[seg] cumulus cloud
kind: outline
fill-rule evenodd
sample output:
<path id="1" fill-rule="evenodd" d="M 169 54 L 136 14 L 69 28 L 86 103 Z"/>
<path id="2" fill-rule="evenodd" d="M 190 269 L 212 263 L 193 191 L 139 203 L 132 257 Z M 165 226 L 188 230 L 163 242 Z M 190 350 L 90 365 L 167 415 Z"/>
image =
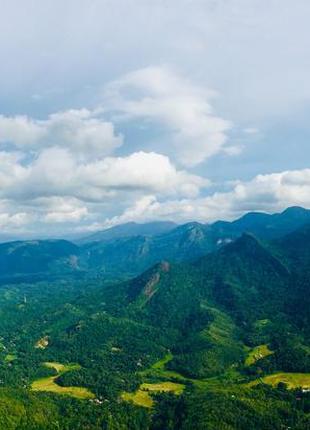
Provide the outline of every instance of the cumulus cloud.
<path id="1" fill-rule="evenodd" d="M 206 186 L 210 183 L 198 175 L 190 174 L 185 171 L 176 169 L 167 156 L 152 152 L 148 153 L 141 151 L 122 157 L 107 157 L 100 160 L 87 163 L 81 163 L 66 149 L 54 147 L 42 151 L 37 158 L 24 167 L 16 156 L 6 154 L 0 155 L 0 171 L 4 172 L 2 181 L 0 176 L 0 196 L 8 198 L 23 199 L 30 199 L 48 196 L 70 196 L 85 200 L 100 200 L 119 191 L 134 192 L 138 191 L 159 193 L 163 195 L 189 195 L 194 196 L 198 194 L 201 188 Z"/>
<path id="2" fill-rule="evenodd" d="M 1 201 L 6 203 L 0 212 L 3 218 L 3 224 L 7 220 L 7 229 L 11 230 L 14 219 L 8 215 L 10 211 L 29 214 L 29 218 L 25 218 L 25 226 L 29 222 L 35 228 L 40 228 L 40 224 L 67 224 L 68 229 L 72 223 L 93 222 L 95 218 L 103 221 L 111 210 L 118 210 L 125 205 L 130 205 L 136 198 L 152 193 L 159 199 L 165 198 L 190 197 L 199 195 L 201 189 L 209 186 L 209 181 L 201 177 L 176 168 L 171 162 L 167 156 L 156 153 L 139 151 L 123 157 L 105 157 L 99 160 L 81 162 L 68 148 L 51 147 L 41 151 L 38 155 L 29 161 L 24 154 L 16 152 L 9 153 L 5 152 L 0 152 L 0 197 Z M 101 212 L 103 204 L 105 212 Z"/>
<path id="3" fill-rule="evenodd" d="M 113 123 L 102 120 L 94 116 L 92 112 L 86 109 L 70 110 L 52 114 L 45 120 L 39 120 L 23 116 L 18 116 L 8 117 L 0 115 L 0 144 L 11 144 L 12 146 L 21 150 L 38 150 L 49 147 L 57 146 L 68 149 L 78 156 L 84 159 L 99 158 L 111 153 L 118 147 L 122 145 L 123 141 L 122 135 L 116 134 Z"/>
<path id="4" fill-rule="evenodd" d="M 23 212 L 21 213 L 16 213 L 12 214 L 6 213 L 0 213 L 0 227 L 8 230 L 13 229 L 13 230 L 17 228 L 23 227 L 23 226 L 28 224 L 31 220 L 31 218 L 29 214 Z"/>
<path id="5" fill-rule="evenodd" d="M 130 73 L 108 85 L 105 93 L 104 108 L 113 110 L 124 119 L 143 119 L 148 122 L 153 122 L 166 128 L 169 133 L 169 138 L 174 146 L 176 155 L 180 162 L 186 166 L 193 166 L 211 157 L 221 151 L 227 142 L 227 132 L 233 126 L 230 122 L 216 115 L 211 103 L 214 93 L 192 83 L 167 67 L 146 67 Z"/>
<path id="6" fill-rule="evenodd" d="M 88 217 L 89 213 L 88 208 L 79 200 L 75 198 L 67 197 L 41 197 L 34 200 L 32 204 L 37 210 L 42 212 L 41 220 L 46 223 L 77 223 L 83 219 Z"/>
<path id="7" fill-rule="evenodd" d="M 136 201 L 133 206 L 127 209 L 119 216 L 113 217 L 107 221 L 107 226 L 134 220 L 145 221 L 157 219 L 163 219 L 168 220 L 173 219 L 180 222 L 184 222 L 192 220 L 198 220 L 202 222 L 211 222 L 221 219 L 231 220 L 249 211 L 260 211 L 271 212 L 280 211 L 289 206 L 298 205 L 306 207 L 310 207 L 310 169 L 303 169 L 263 175 L 259 175 L 248 182 L 238 181 L 233 185 L 231 190 L 226 192 L 216 192 L 208 196 L 194 199 L 185 198 L 181 199 L 172 199 L 164 201 L 160 201 L 154 196 L 148 196 Z"/>
<path id="8" fill-rule="evenodd" d="M 73 231 L 94 230 L 129 221 L 172 220 L 183 222 L 194 220 L 209 222 L 219 219 L 232 219 L 250 210 L 273 211 L 281 210 L 290 205 L 310 206 L 310 169 L 294 170 L 257 176 L 249 181 L 239 180 L 225 184 L 225 192 L 222 183 L 215 193 L 210 186 L 217 187 L 205 177 L 187 169 L 219 153 L 237 156 L 243 148 L 239 143 L 229 143 L 227 134 L 233 125 L 215 114 L 212 105 L 213 93 L 192 83 L 167 67 L 148 67 L 128 74 L 108 85 L 104 95 L 104 104 L 93 110 L 83 109 L 52 113 L 44 120 L 21 116 L 0 116 L 0 224 L 2 232 L 25 231 L 44 231 L 48 223 L 52 233 L 59 225 L 60 231 Z M 140 149 L 126 151 L 122 135 L 116 131 L 114 124 L 122 125 L 122 121 L 143 121 L 142 125 L 156 127 L 163 130 L 174 149 L 162 147 L 162 151 L 145 150 L 146 142 L 140 142 Z M 260 131 L 253 127 L 242 129 L 245 135 L 255 135 Z M 122 145 L 123 152 L 114 153 Z M 168 153 L 175 155 L 174 163 Z M 185 167 L 180 169 L 178 161 Z"/>
<path id="9" fill-rule="evenodd" d="M 113 183 L 108 179 L 107 183 L 101 182 L 85 185 L 85 176 L 82 185 L 91 194 L 95 189 L 94 196 L 102 196 L 102 190 L 110 190 L 113 186 L 115 191 L 100 200 L 86 199 L 81 190 L 76 197 L 62 196 L 33 196 L 32 199 L 14 201 L 3 198 L 0 202 L 0 224 L 4 232 L 27 228 L 37 222 L 36 228 L 41 227 L 44 232 L 44 225 L 49 224 L 54 228 L 58 224 L 69 233 L 87 231 L 93 231 L 130 221 L 145 222 L 155 220 L 174 220 L 180 223 L 195 220 L 202 222 L 212 222 L 219 219 L 232 220 L 249 211 L 278 212 L 291 205 L 299 205 L 310 208 L 310 169 L 302 169 L 262 175 L 258 175 L 249 181 L 236 181 L 227 185 L 228 191 L 217 191 L 205 196 L 186 194 L 180 194 L 173 185 L 169 190 L 163 191 L 162 185 L 151 181 L 141 186 L 141 177 L 132 176 L 132 185 L 128 188 L 128 182 L 124 185 L 122 175 L 116 181 L 116 175 L 112 175 Z M 128 172 L 132 172 L 132 158 L 141 156 L 143 160 L 152 154 L 138 154 L 122 159 L 117 158 L 108 161 L 106 168 L 118 171 L 118 164 L 125 165 L 124 172 L 126 177 L 126 162 L 130 167 Z M 105 216 L 113 205 L 119 213 L 109 216 Z M 178 170 L 171 177 L 178 183 Z M 115 166 L 109 164 L 115 161 Z M 182 187 L 186 182 L 181 182 Z M 121 205 L 124 209 L 120 210 Z"/>
<path id="10" fill-rule="evenodd" d="M 13 228 L 14 214 L 25 214 L 24 218 L 19 215 L 16 220 L 24 220 L 19 224 L 36 229 L 45 224 L 55 225 L 60 224 L 69 226 L 72 222 L 86 226 L 87 222 L 101 224 L 108 215 L 129 206 L 136 200 L 152 194 L 155 199 L 180 198 L 193 198 L 198 196 L 202 190 L 211 184 L 208 179 L 176 167 L 168 156 L 155 151 L 137 150 L 118 157 L 113 152 L 123 144 L 123 136 L 116 132 L 113 122 L 102 119 L 105 112 L 100 108 L 93 111 L 85 109 L 63 111 L 51 114 L 45 119 L 36 119 L 25 116 L 0 116 L 0 198 L 4 205 L 0 212 L 8 230 Z M 159 93 L 165 93 L 172 82 L 161 81 L 160 72 L 157 84 Z M 111 104 L 108 108 L 109 114 L 115 110 Z M 175 88 L 175 92 L 179 91 L 180 81 Z M 104 213 L 99 213 L 104 205 Z M 170 79 L 176 78 L 171 74 Z M 193 86 L 192 93 L 196 91 Z"/>

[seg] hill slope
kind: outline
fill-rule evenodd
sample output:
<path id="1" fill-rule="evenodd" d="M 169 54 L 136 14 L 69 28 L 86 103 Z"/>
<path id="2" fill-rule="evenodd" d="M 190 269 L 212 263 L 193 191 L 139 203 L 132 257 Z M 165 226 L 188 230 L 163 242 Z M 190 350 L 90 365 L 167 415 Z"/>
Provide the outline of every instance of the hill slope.
<path id="1" fill-rule="evenodd" d="M 194 261 L 172 263 L 165 261 L 156 264 L 135 278 L 125 282 L 105 284 L 101 278 L 48 280 L 1 286 L 0 291 L 0 389 L 1 409 L 0 428 L 19 429 L 37 428 L 64 429 L 68 428 L 154 430 L 164 429 L 201 430 L 219 428 L 236 430 L 293 428 L 307 430 L 309 422 L 309 395 L 300 390 L 288 391 L 284 387 L 260 386 L 259 381 L 280 381 L 288 377 L 292 386 L 305 385 L 310 371 L 309 309 L 307 302 L 310 274 L 310 229 L 303 228 L 278 240 L 264 242 L 248 233 Z M 3 248 L 2 253 L 6 258 L 15 258 L 21 265 L 29 260 L 42 264 L 34 249 L 39 246 L 43 269 L 49 270 L 55 264 L 66 271 L 69 257 L 90 248 L 79 248 L 66 243 L 20 244 Z M 200 254 L 209 227 L 189 224 L 168 233 L 173 255 L 182 260 L 187 255 L 178 252 L 187 249 L 192 258 L 197 248 Z M 95 399 L 81 400 L 57 394 L 63 392 L 70 393 L 70 386 L 95 394 Z M 41 386 L 45 381 L 53 381 L 52 392 L 47 383 L 43 386 L 44 392 L 32 392 L 31 387 Z M 72 370 L 58 375 L 47 363 Z M 143 249 L 146 237 L 137 237 Z M 49 410 L 48 416 L 37 411 Z M 34 263 L 30 270 L 37 270 Z"/>

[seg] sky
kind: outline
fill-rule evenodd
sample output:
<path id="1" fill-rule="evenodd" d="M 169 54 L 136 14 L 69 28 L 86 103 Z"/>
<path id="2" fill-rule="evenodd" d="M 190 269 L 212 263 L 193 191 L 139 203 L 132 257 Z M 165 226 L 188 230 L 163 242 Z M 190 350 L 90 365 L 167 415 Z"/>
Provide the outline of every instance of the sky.
<path id="1" fill-rule="evenodd" d="M 0 0 L 0 236 L 13 238 L 42 237 L 67 237 L 91 232 L 130 221 L 143 222 L 158 220 L 213 222 L 218 219 L 234 219 L 249 211 L 278 212 L 293 204 L 310 208 L 310 26 L 310 2 L 306 0 L 25 0 Z"/>

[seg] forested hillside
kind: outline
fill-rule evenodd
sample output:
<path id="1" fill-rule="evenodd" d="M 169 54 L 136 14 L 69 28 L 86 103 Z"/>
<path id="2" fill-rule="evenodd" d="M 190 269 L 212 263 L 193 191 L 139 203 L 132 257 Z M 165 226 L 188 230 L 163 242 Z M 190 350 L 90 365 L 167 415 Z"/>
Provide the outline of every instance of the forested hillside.
<path id="1" fill-rule="evenodd" d="M 0 291 L 0 429 L 72 429 L 189 430 L 308 429 L 310 421 L 310 308 L 309 297 L 310 261 L 310 227 L 298 214 L 307 212 L 294 208 L 278 216 L 250 215 L 235 223 L 228 224 L 230 236 L 220 222 L 210 227 L 191 223 L 157 236 L 121 238 L 77 246 L 65 241 L 17 242 L 0 245 L 0 258 L 3 280 Z M 130 243 L 119 257 L 120 273 L 117 280 L 103 274 L 100 250 L 108 246 L 116 252 L 120 243 Z M 145 252 L 137 253 L 136 241 L 145 245 L 146 240 L 151 242 Z M 126 262 L 132 269 L 123 272 Z M 126 279 L 135 270 L 138 276 Z M 152 263 L 143 271 L 147 261 Z"/>
<path id="2" fill-rule="evenodd" d="M 162 260 L 173 262 L 180 262 L 193 261 L 224 246 L 239 237 L 244 233 L 251 233 L 261 240 L 270 240 L 280 238 L 310 223 L 310 210 L 297 207 L 292 207 L 279 214 L 249 213 L 236 221 L 230 222 L 219 221 L 209 225 L 193 222 L 178 226 L 170 222 L 164 222 L 141 224 L 131 223 L 113 227 L 82 239 L 76 244 L 63 240 L 37 240 L 11 242 L 0 244 L 0 282 L 22 281 L 31 281 L 61 278 L 66 274 L 78 278 L 84 277 L 91 278 L 98 277 L 111 281 L 126 279 L 136 276 Z"/>

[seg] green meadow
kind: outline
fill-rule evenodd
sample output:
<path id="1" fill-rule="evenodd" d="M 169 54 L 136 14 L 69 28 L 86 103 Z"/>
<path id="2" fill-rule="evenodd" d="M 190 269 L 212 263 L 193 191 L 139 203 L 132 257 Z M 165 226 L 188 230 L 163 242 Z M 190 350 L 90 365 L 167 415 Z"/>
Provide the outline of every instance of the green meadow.
<path id="1" fill-rule="evenodd" d="M 270 384 L 268 385 L 276 386 L 280 383 L 285 383 L 289 389 L 301 388 L 306 389 L 310 389 L 310 373 L 291 373 L 282 372 L 266 376 L 258 380 L 253 381 L 248 384 L 249 387 L 254 386 L 260 383 Z"/>
<path id="2" fill-rule="evenodd" d="M 57 371 L 57 375 L 48 377 L 41 378 L 33 382 L 31 386 L 32 390 L 35 391 L 51 392 L 62 395 L 66 395 L 80 399 L 90 399 L 95 397 L 93 393 L 86 388 L 82 387 L 64 387 L 57 384 L 57 378 L 61 375 L 65 373 L 70 371 L 79 370 L 80 366 L 76 364 L 69 364 L 65 365 L 57 362 L 45 362 L 44 364 L 46 367 L 55 369 Z"/>
<path id="3" fill-rule="evenodd" d="M 247 357 L 245 361 L 245 366 L 250 366 L 254 364 L 259 360 L 263 358 L 272 354 L 274 353 L 270 350 L 267 344 L 263 344 L 258 346 L 257 346 L 251 350 L 249 352 Z"/>

